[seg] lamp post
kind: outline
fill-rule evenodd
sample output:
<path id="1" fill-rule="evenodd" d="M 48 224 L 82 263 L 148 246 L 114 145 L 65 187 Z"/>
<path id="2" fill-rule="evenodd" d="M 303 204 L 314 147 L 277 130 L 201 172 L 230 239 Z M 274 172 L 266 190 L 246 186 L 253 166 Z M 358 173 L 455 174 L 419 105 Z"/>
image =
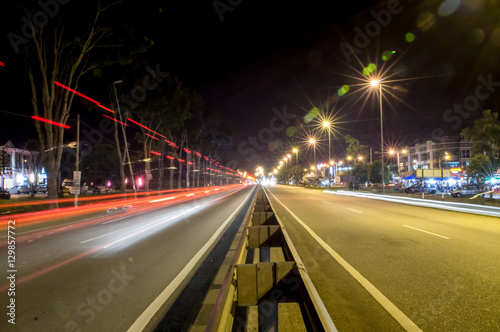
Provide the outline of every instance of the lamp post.
<path id="1" fill-rule="evenodd" d="M 120 84 L 123 83 L 123 80 L 118 80 L 113 82 L 113 86 L 115 94 L 117 105 L 119 117 L 121 124 L 122 131 L 124 142 L 125 148 L 125 152 L 128 162 L 130 174 L 131 174 L 132 182 L 134 193 L 137 193 L 134 176 L 130 159 L 127 141 L 126 138 L 126 134 L 121 114 L 120 108 L 120 104 L 118 98 L 116 87 L 116 84 Z"/>
<path id="2" fill-rule="evenodd" d="M 334 160 L 330 160 L 330 172 L 334 171 L 333 170 L 333 166 L 335 166 L 335 172 L 333 173 L 334 175 L 333 181 L 334 180 L 335 182 L 336 172 L 337 174 L 336 169 L 336 165 Z"/>
<path id="3" fill-rule="evenodd" d="M 442 155 L 439 159 L 439 166 L 441 173 L 441 185 L 442 197 L 442 201 L 444 201 L 444 197 L 443 182 L 443 176 L 442 161 L 443 157 Z M 448 152 L 445 152 L 444 160 L 445 159 L 447 160 L 450 159 L 450 154 L 449 156 Z"/>
<path id="4" fill-rule="evenodd" d="M 313 144 L 313 163 L 315 166 L 316 152 L 316 140 L 313 138 L 312 137 L 309 141 L 310 144 Z"/>
<path id="5" fill-rule="evenodd" d="M 331 123 L 328 121 L 324 121 L 322 125 L 326 128 L 328 128 L 328 159 L 331 160 L 331 129 L 330 131 Z M 331 176 L 331 172 L 330 171 L 329 178 L 329 188 L 331 188 L 331 180 L 332 180 Z"/>
<path id="6" fill-rule="evenodd" d="M 399 152 L 392 149 L 388 152 L 392 155 L 396 154 L 397 160 L 397 165 L 398 173 L 402 172 L 401 171 L 400 162 L 400 152 Z M 407 154 L 407 150 L 403 149 L 401 152 L 403 154 Z"/>
<path id="7" fill-rule="evenodd" d="M 296 155 L 296 165 L 298 165 L 298 149 L 297 148 L 293 148 L 293 153 L 297 154 Z"/>
<path id="8" fill-rule="evenodd" d="M 384 156 L 384 148 L 383 127 L 383 118 L 382 97 L 382 89 L 381 84 L 379 80 L 374 79 L 370 82 L 373 87 L 378 87 L 379 91 L 379 99 L 380 117 L 381 139 L 381 163 L 382 189 L 382 193 L 384 196 L 385 192 L 385 187 Z"/>

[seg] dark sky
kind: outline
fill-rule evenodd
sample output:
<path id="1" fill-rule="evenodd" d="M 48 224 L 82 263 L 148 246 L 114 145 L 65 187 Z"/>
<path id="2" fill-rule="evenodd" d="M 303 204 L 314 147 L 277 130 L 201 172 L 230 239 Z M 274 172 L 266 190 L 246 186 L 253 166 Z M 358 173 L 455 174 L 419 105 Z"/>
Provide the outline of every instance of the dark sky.
<path id="1" fill-rule="evenodd" d="M 481 110 L 489 108 L 499 110 L 500 68 L 498 58 L 500 47 L 500 4 L 499 0 L 355 1 L 308 1 L 301 2 L 279 1 L 233 1 L 220 1 L 170 1 L 161 4 L 162 12 L 148 19 L 139 1 L 124 1 L 122 12 L 108 19 L 136 20 L 142 23 L 156 44 L 144 57 L 144 61 L 176 76 L 186 85 L 201 93 L 209 106 L 220 112 L 225 119 L 235 124 L 235 153 L 230 157 L 252 167 L 274 157 L 278 151 L 302 140 L 311 127 L 303 118 L 314 107 L 335 115 L 336 125 L 334 154 L 343 156 L 343 135 L 349 134 L 374 147 L 378 147 L 380 138 L 379 108 L 375 95 L 364 96 L 360 85 L 363 81 L 362 69 L 370 63 L 376 64 L 377 69 L 373 74 L 384 73 L 384 136 L 390 144 L 413 145 L 416 141 L 445 134 L 457 134 L 481 115 Z M 286 127 L 294 126 L 297 132 L 292 136 L 276 129 L 271 143 L 267 142 L 257 158 L 249 159 L 250 153 L 242 153 L 250 144 L 248 137 L 264 137 L 275 114 L 272 109 L 282 111 L 284 107 L 298 117 Z M 0 69 L 0 75 L 17 80 L 19 89 L 23 88 L 21 60 L 14 55 L 5 37 L 12 25 L 21 25 L 21 17 L 14 16 L 2 21 L 2 45 L 0 58 L 8 67 Z M 25 91 L 19 104 L 12 102 L 12 86 L 0 77 L 2 91 L 0 110 L 28 114 L 13 107 L 29 108 L 29 91 Z M 10 126 L 3 130 L 2 138 L 13 135 L 23 126 Z M 356 56 L 345 56 L 347 44 L 357 48 Z M 349 92 L 340 98 L 337 90 L 344 85 L 349 85 Z M 66 6 L 88 6 L 89 2 L 74 0 Z M 95 80 L 86 87 L 83 79 L 80 88 L 90 90 L 95 87 Z M 394 51 L 389 60 L 382 60 L 383 51 Z M 409 32 L 416 38 L 413 42 L 407 41 Z M 2 118 L 11 120 L 11 116 L 1 113 Z M 60 15 L 76 15 L 62 10 Z M 281 143 L 283 147 L 268 153 Z M 151 9 L 156 3 L 152 1 L 147 4 Z M 102 77 L 111 83 L 115 78 Z M 214 4 L 221 6 L 218 14 Z"/>

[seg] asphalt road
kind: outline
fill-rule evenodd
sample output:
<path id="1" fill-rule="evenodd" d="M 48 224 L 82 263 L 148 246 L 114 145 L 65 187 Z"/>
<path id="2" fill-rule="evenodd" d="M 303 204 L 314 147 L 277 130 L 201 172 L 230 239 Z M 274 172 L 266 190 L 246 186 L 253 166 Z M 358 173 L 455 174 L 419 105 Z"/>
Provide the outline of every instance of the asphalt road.
<path id="1" fill-rule="evenodd" d="M 96 215 L 82 217 L 74 216 L 41 224 L 23 226 L 16 229 L 16 284 L 15 291 L 16 315 L 15 326 L 6 322 L 9 318 L 3 313 L 0 322 L 0 331 L 119 331 L 136 330 L 144 325 L 152 318 L 148 328 L 154 327 L 161 319 L 177 295 L 216 243 L 250 195 L 254 186 L 240 186 L 229 189 L 192 194 L 180 193 L 174 198 L 153 196 L 149 202 L 132 203 L 124 209 L 108 210 Z M 2 253 L 1 269 L 7 271 L 6 230 L 0 233 L 0 249 Z M 8 303 L 7 295 L 9 284 L 4 277 L 0 283 L 1 300 L 3 309 Z"/>
<path id="2" fill-rule="evenodd" d="M 334 322 L 339 331 L 500 331 L 500 219 L 497 218 L 341 195 L 334 195 L 303 188 L 277 185 L 266 187 L 268 197 L 290 236 Z"/>

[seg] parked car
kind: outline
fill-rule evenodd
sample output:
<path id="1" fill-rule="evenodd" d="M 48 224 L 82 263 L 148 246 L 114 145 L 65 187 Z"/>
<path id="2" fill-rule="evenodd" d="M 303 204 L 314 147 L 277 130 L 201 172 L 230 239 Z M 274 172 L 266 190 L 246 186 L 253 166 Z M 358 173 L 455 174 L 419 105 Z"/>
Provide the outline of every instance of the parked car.
<path id="1" fill-rule="evenodd" d="M 62 190 L 64 193 L 68 193 L 73 194 L 73 181 L 69 179 L 65 179 L 62 184 Z M 85 183 L 80 186 L 80 194 L 87 194 L 88 190 L 89 190 L 87 185 Z"/>
<path id="2" fill-rule="evenodd" d="M 0 188 L 0 199 L 10 199 L 11 197 L 11 193 L 7 190 L 3 188 Z"/>
<path id="3" fill-rule="evenodd" d="M 407 187 L 402 190 L 406 193 L 416 193 L 421 192 L 421 187 L 419 186 L 409 186 L 411 187 Z"/>
<path id="4" fill-rule="evenodd" d="M 11 194 L 19 194 L 20 192 L 20 190 L 21 186 L 19 185 L 17 185 L 12 187 L 7 191 Z"/>
<path id="5" fill-rule="evenodd" d="M 28 194 L 30 191 L 29 187 L 24 185 L 17 185 L 13 187 L 7 190 L 11 194 Z"/>
<path id="6" fill-rule="evenodd" d="M 98 185 L 100 186 L 95 186 L 90 189 L 91 192 L 96 193 L 104 193 L 111 192 L 114 190 L 110 187 L 105 186 L 101 185 Z"/>
<path id="7" fill-rule="evenodd" d="M 454 197 L 462 197 L 473 196 L 481 192 L 481 191 L 478 187 L 474 186 L 464 186 L 463 188 L 452 191 L 451 194 Z"/>
<path id="8" fill-rule="evenodd" d="M 43 184 L 41 185 L 39 185 L 38 188 L 37 192 L 40 193 L 47 193 L 48 191 L 47 186 Z"/>

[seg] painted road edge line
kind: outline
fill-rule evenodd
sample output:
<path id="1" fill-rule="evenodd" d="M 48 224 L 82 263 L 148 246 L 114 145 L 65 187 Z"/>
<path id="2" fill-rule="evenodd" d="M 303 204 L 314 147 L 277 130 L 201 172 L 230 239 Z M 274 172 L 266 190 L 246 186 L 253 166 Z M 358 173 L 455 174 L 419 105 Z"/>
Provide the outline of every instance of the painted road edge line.
<path id="1" fill-rule="evenodd" d="M 406 225 L 402 225 L 402 226 L 412 229 L 422 232 L 426 233 L 439 237 L 446 239 L 450 239 L 450 238 L 445 236 L 434 233 L 417 228 L 410 226 Z"/>
<path id="2" fill-rule="evenodd" d="M 287 207 L 282 202 L 276 198 L 276 196 L 269 191 L 276 201 L 280 203 L 306 230 L 324 249 L 366 289 L 386 310 L 406 331 L 413 332 L 422 331 L 418 326 L 399 309 L 386 297 L 372 284 L 365 278 L 352 266 L 346 261 L 335 251 L 330 247 L 308 226 Z"/>
<path id="3" fill-rule="evenodd" d="M 358 213 L 362 214 L 363 212 L 355 210 L 350 208 L 345 208 L 348 210 Z"/>
<path id="4" fill-rule="evenodd" d="M 127 331 L 132 332 L 143 331 L 153 317 L 162 306 L 165 303 L 202 257 L 204 253 L 208 250 L 225 228 L 227 224 L 231 221 L 244 205 L 252 194 L 253 190 L 251 191 L 237 208 L 221 225 L 207 242 L 193 257 L 172 281 L 135 321 Z"/>

